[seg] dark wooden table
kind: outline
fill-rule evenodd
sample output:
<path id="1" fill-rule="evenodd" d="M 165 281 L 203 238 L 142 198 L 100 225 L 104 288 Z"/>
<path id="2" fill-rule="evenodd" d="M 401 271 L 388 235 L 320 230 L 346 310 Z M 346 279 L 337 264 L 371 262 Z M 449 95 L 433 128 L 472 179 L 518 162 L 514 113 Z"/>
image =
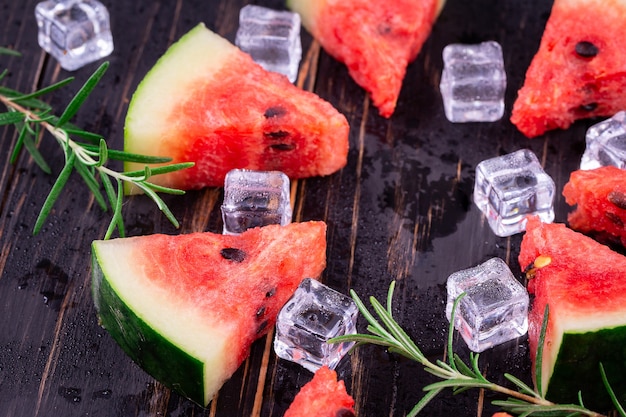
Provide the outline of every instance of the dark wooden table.
<path id="1" fill-rule="evenodd" d="M 472 200 L 475 167 L 481 160 L 523 148 L 533 149 L 557 184 L 556 222 L 565 222 L 568 208 L 559 192 L 578 163 L 584 147 L 584 134 L 591 121 L 580 122 L 568 130 L 553 132 L 529 141 L 507 119 L 528 64 L 536 50 L 552 3 L 547 0 L 529 1 L 449 0 L 417 60 L 409 67 L 396 112 L 390 120 L 380 118 L 363 91 L 350 79 L 344 66 L 331 58 L 303 31 L 304 62 L 309 68 L 303 87 L 315 91 L 347 116 L 351 126 L 349 164 L 333 176 L 296 181 L 295 221 L 318 219 L 328 223 L 328 265 L 321 280 L 343 293 L 352 288 L 363 297 L 373 295 L 383 300 L 391 280 L 397 280 L 395 316 L 429 357 L 442 358 L 448 326 L 444 313 L 447 275 L 497 256 L 505 260 L 521 281 L 517 256 L 522 235 L 499 239 L 491 232 Z M 298 389 L 312 377 L 308 371 L 274 356 L 270 336 L 257 341 L 250 356 L 206 411 L 168 390 L 136 366 L 98 324 L 90 292 L 90 242 L 103 237 L 110 217 L 101 211 L 78 176 L 74 174 L 39 236 L 31 235 L 36 216 L 56 176 L 45 175 L 25 153 L 12 165 L 8 158 L 17 136 L 13 127 L 0 128 L 0 416 L 44 416 L 282 416 Z M 233 42 L 243 0 L 103 1 L 110 11 L 115 47 L 107 74 L 73 122 L 107 137 L 111 148 L 123 148 L 123 126 L 129 100 L 140 80 L 171 43 L 201 21 Z M 471 43 L 494 39 L 502 44 L 508 79 L 505 118 L 495 123 L 451 124 L 445 119 L 438 87 L 442 67 L 441 48 L 452 42 Z M 360 348 L 338 367 L 361 417 L 404 416 L 422 395 L 421 388 L 433 380 L 421 367 L 372 345 Z M 34 0 L 1 0 L 0 44 L 23 52 L 22 58 L 0 56 L 0 65 L 11 70 L 2 84 L 28 92 L 73 74 L 77 79 L 71 86 L 48 97 L 54 108 L 61 109 L 97 66 L 96 62 L 70 75 L 38 47 Z M 214 188 L 165 198 L 182 225 L 176 230 L 144 195 L 125 199 L 124 213 L 129 235 L 221 230 L 221 189 Z M 481 369 L 498 383 L 506 371 L 530 382 L 529 354 L 526 337 L 482 353 Z M 423 416 L 490 416 L 496 409 L 489 403 L 495 396 L 474 390 L 455 396 L 446 391 L 423 411 Z M 56 142 L 46 135 L 39 147 L 56 175 L 63 165 L 63 155 Z M 281 0 L 258 1 L 272 8 L 285 8 Z M 467 356 L 465 344 L 456 336 L 455 349 Z"/>

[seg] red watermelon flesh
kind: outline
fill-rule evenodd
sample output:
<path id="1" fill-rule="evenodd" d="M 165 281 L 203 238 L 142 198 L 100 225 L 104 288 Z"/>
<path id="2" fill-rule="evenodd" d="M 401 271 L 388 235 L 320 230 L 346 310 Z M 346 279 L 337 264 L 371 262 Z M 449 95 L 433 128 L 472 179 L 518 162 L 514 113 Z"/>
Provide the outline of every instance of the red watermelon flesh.
<path id="1" fill-rule="evenodd" d="M 303 386 L 284 415 L 284 417 L 355 417 L 354 404 L 354 399 L 347 393 L 344 382 L 340 380 L 338 382 L 336 372 L 324 366 L 314 373 L 313 379 Z"/>
<path id="2" fill-rule="evenodd" d="M 201 405 L 206 405 L 225 381 L 232 375 L 247 356 L 252 343 L 271 329 L 282 306 L 290 298 L 303 278 L 318 278 L 326 265 L 326 225 L 322 222 L 290 223 L 286 226 L 273 225 L 248 230 L 240 235 L 225 235 L 206 232 L 175 236 L 152 235 L 93 242 L 93 294 L 100 321 L 127 354 L 155 378 Z"/>
<path id="3" fill-rule="evenodd" d="M 578 402 L 577 394 L 581 390 L 583 400 L 587 406 L 605 409 L 612 406 L 600 378 L 599 363 L 604 365 L 610 382 L 622 401 L 626 398 L 626 352 L 622 349 L 626 339 L 626 258 L 594 240 L 557 223 L 547 224 L 534 217 L 528 220 L 520 251 L 519 260 L 521 268 L 527 272 L 529 292 L 533 299 L 529 313 L 529 337 L 531 357 L 535 362 L 545 308 L 549 304 L 549 317 L 543 349 L 542 374 L 542 387 L 547 399 L 558 402 Z"/>
<path id="4" fill-rule="evenodd" d="M 135 153 L 173 157 L 173 162 L 195 162 L 195 167 L 172 173 L 153 177 L 155 183 L 181 189 L 195 189 L 207 186 L 223 186 L 226 173 L 232 169 L 271 170 L 282 171 L 291 178 L 300 178 L 329 175 L 341 169 L 347 162 L 349 125 L 345 117 L 330 104 L 314 94 L 300 89 L 292 84 L 285 76 L 265 70 L 237 47 L 200 24 L 185 35 L 164 54 L 141 82 L 130 103 L 125 125 L 125 151 Z M 130 170 L 144 169 L 141 164 L 126 163 L 125 169 Z"/>
<path id="5" fill-rule="evenodd" d="M 379 2 L 368 0 L 288 0 L 287 6 L 302 15 L 302 24 L 320 43 L 324 50 L 336 59 L 346 65 L 353 80 L 369 93 L 373 103 L 383 117 L 390 117 L 394 112 L 408 64 L 414 60 L 431 31 L 432 26 L 444 4 L 444 0 L 400 0 Z"/>
<path id="6" fill-rule="evenodd" d="M 524 83 L 513 106 L 511 120 L 525 136 L 534 137 L 556 128 L 566 129 L 576 120 L 592 117 L 613 115 L 626 107 L 626 95 L 622 94 L 626 87 L 626 39 L 622 33 L 626 23 L 626 0 L 555 0 L 541 40 L 540 46 L 527 71 Z"/>
<path id="7" fill-rule="evenodd" d="M 572 172 L 569 181 L 564 187 L 563 191 L 567 204 L 575 206 L 575 210 L 568 215 L 568 222 L 570 227 L 585 234 L 591 234 L 595 237 L 626 246 L 626 171 L 613 166 L 608 166 L 590 170 L 580 170 Z"/>

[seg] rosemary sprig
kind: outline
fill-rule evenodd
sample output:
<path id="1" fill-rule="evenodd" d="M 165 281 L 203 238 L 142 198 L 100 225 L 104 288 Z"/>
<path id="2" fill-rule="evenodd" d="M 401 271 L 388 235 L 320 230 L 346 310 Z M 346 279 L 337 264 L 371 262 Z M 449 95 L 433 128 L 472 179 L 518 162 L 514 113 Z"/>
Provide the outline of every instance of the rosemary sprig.
<path id="1" fill-rule="evenodd" d="M 94 72 L 74 96 L 59 117 L 55 116 L 50 105 L 39 99 L 44 95 L 60 89 L 73 81 L 73 76 L 34 92 L 26 94 L 0 85 L 0 102 L 7 108 L 6 112 L 0 114 L 0 126 L 13 125 L 19 133 L 10 158 L 11 163 L 15 163 L 22 150 L 26 149 L 36 164 L 45 172 L 50 174 L 51 170 L 45 159 L 38 149 L 38 145 L 44 133 L 48 132 L 59 143 L 64 155 L 65 163 L 43 205 L 39 213 L 33 229 L 33 234 L 39 234 L 55 203 L 59 198 L 72 172 L 77 172 L 82 178 L 100 207 L 104 210 L 112 209 L 113 215 L 104 237 L 108 240 L 116 229 L 121 237 L 126 236 L 122 217 L 123 183 L 127 182 L 135 185 L 151 198 L 176 228 L 179 224 L 172 212 L 157 192 L 180 195 L 185 193 L 181 190 L 159 186 L 149 181 L 152 175 L 167 173 L 191 167 L 194 163 L 182 163 L 165 165 L 150 169 L 148 165 L 141 171 L 117 172 L 106 165 L 109 160 L 136 162 L 147 164 L 162 164 L 170 162 L 171 158 L 142 155 L 109 149 L 105 140 L 101 135 L 83 130 L 70 123 L 105 73 L 109 65 L 106 61 Z M 0 46 L 0 54 L 19 56 L 18 52 Z M 9 70 L 4 70 L 0 75 L 0 82 L 5 77 Z"/>
<path id="2" fill-rule="evenodd" d="M 351 290 L 351 295 L 368 324 L 367 328 L 368 334 L 345 335 L 331 339 L 331 343 L 356 342 L 355 347 L 364 344 L 373 344 L 385 347 L 391 352 L 400 354 L 423 365 L 425 371 L 441 379 L 424 387 L 425 394 L 407 415 L 407 417 L 414 417 L 444 389 L 449 388 L 455 393 L 475 388 L 488 390 L 506 396 L 506 400 L 497 400 L 492 403 L 508 412 L 522 416 L 576 416 L 603 417 L 603 415 L 585 408 L 580 399 L 580 404 L 556 404 L 545 399 L 541 393 L 541 389 L 535 390 L 516 377 L 507 373 L 503 376 L 516 387 L 510 388 L 488 381 L 479 369 L 479 354 L 470 351 L 468 363 L 464 362 L 453 350 L 454 316 L 459 302 L 465 294 L 458 297 L 455 301 L 450 322 L 447 344 L 447 360 L 430 361 L 395 320 L 392 313 L 392 302 L 395 282 L 391 282 L 388 292 L 386 309 L 374 296 L 369 299 L 377 319 L 367 308 L 355 292 Z M 626 417 L 625 413 L 612 390 L 604 372 L 604 368 L 600 364 L 600 371 L 606 388 L 620 416 Z M 537 386 L 541 388 L 541 375 L 542 351 L 538 350 L 536 365 Z M 543 346 L 547 326 L 548 308 L 546 308 L 538 346 Z"/>

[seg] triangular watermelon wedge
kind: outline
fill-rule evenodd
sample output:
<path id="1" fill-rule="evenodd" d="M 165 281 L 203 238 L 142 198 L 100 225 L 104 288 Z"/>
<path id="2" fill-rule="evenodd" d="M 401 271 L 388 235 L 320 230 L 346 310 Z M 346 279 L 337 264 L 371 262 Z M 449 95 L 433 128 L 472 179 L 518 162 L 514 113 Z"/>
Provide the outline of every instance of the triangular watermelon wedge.
<path id="1" fill-rule="evenodd" d="M 174 236 L 164 235 L 151 235 L 93 242 L 93 270 L 92 291 L 100 322 L 129 356 L 147 372 L 167 386 L 203 406 L 208 404 L 225 381 L 232 375 L 247 356 L 252 343 L 271 329 L 279 311 L 303 279 L 320 277 L 326 262 L 326 225 L 322 222 L 304 222 L 285 226 L 273 225 L 248 230 L 240 235 L 225 235 L 206 232 Z"/>
<path id="2" fill-rule="evenodd" d="M 576 207 L 568 216 L 569 226 L 573 229 L 592 236 L 597 239 L 602 239 L 603 242 L 620 244 L 626 247 L 626 170 L 611 166 L 605 166 L 590 170 L 578 170 L 570 173 L 570 179 L 563 189 L 567 204 Z"/>
<path id="3" fill-rule="evenodd" d="M 354 81 L 368 92 L 374 105 L 378 108 L 380 115 L 387 118 L 394 112 L 408 64 L 416 58 L 423 44 L 430 34 L 433 25 L 446 0 L 410 0 L 388 1 L 354 0 L 287 0 L 287 6 L 301 15 L 303 26 L 316 38 L 327 53 L 346 65 Z"/>
<path id="4" fill-rule="evenodd" d="M 354 400 L 347 392 L 344 381 L 338 380 L 337 373 L 326 366 L 323 366 L 316 371 L 312 379 L 301 388 L 285 413 L 283 417 L 355 417 Z"/>
<path id="5" fill-rule="evenodd" d="M 152 177 L 153 183 L 181 189 L 196 189 L 208 186 L 223 186 L 226 173 L 233 169 L 270 170 L 282 171 L 291 178 L 330 175 L 347 164 L 349 126 L 346 118 L 330 104 L 314 94 L 295 87 L 284 75 L 267 71 L 253 61 L 251 57 L 223 38 L 199 24 L 168 49 L 140 83 L 130 102 L 125 124 L 125 151 L 145 155 L 169 156 L 176 162 L 195 162 L 195 167 L 168 174 Z M 125 163 L 125 170 L 143 170 L 143 164 Z"/>
<path id="6" fill-rule="evenodd" d="M 585 406 L 598 411 L 605 411 L 613 407 L 601 379 L 599 364 L 604 366 L 609 381 L 622 404 L 626 402 L 626 300 L 626 257 L 593 240 L 558 223 L 547 224 L 534 217 L 528 220 L 520 251 L 519 262 L 522 269 L 526 271 L 528 279 L 528 288 L 533 300 L 529 314 L 529 335 L 531 358 L 535 363 L 545 307 L 549 306 L 548 321 L 543 349 L 541 374 L 543 392 L 548 400 L 561 403 L 578 403 L 578 394 L 580 390 Z"/>
<path id="7" fill-rule="evenodd" d="M 626 25 L 626 0 L 555 0 L 541 40 L 540 46 L 527 71 L 524 83 L 513 106 L 511 120 L 523 134 L 529 137 L 538 136 L 551 129 L 566 129 L 576 120 L 598 116 L 610 116 L 626 108 L 626 53 L 626 39 L 623 35 L 623 30 Z"/>

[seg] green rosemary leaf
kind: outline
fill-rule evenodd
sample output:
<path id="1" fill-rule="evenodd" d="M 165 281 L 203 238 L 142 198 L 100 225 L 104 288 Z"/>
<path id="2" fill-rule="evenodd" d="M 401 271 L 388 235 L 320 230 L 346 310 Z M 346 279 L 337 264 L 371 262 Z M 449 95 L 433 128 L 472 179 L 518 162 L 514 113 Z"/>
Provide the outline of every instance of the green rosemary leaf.
<path id="1" fill-rule="evenodd" d="M 163 200 L 152 190 L 142 182 L 137 182 L 139 183 L 134 183 L 138 186 L 143 190 L 145 194 L 149 196 L 157 205 L 157 206 L 176 228 L 178 228 L 179 224 L 175 217 Z M 145 171 L 149 172 L 149 168 L 147 166 Z"/>
<path id="2" fill-rule="evenodd" d="M 0 113 L 0 126 L 16 124 L 24 121 L 26 117 L 24 114 L 17 112 L 13 111 L 9 111 L 4 113 Z"/>
<path id="3" fill-rule="evenodd" d="M 24 139 L 26 135 L 30 134 L 29 130 L 28 130 L 26 124 L 21 123 L 17 125 L 19 133 L 18 137 L 14 146 L 9 160 L 11 164 L 14 164 L 19 156 L 23 147 Z"/>
<path id="4" fill-rule="evenodd" d="M 35 143 L 34 135 L 30 134 L 25 134 L 23 137 L 23 144 L 24 148 L 26 148 L 34 162 L 39 166 L 39 168 L 47 174 L 51 174 L 52 172 L 49 166 L 40 152 Z"/>
<path id="5" fill-rule="evenodd" d="M 183 163 L 179 163 L 162 166 L 154 167 L 150 168 L 149 176 L 157 175 L 162 174 L 168 173 L 192 167 L 195 164 L 192 162 L 187 162 Z M 124 175 L 131 177 L 141 177 L 146 175 L 146 170 L 139 170 L 137 171 L 132 171 L 124 172 Z"/>
<path id="6" fill-rule="evenodd" d="M 456 367 L 456 361 L 453 355 L 453 340 L 456 312 L 461 299 L 467 294 L 463 291 L 454 301 L 451 313 L 448 329 L 447 347 L 448 359 L 449 362 L 452 367 Z"/>
<path id="7" fill-rule="evenodd" d="M 407 415 L 407 417 L 414 417 L 422 411 L 428 403 L 436 397 L 440 393 L 442 389 L 434 389 L 427 392 L 422 398 Z"/>
<path id="8" fill-rule="evenodd" d="M 4 55 L 17 56 L 21 56 L 21 53 L 12 49 L 0 46 L 0 54 Z"/>
<path id="9" fill-rule="evenodd" d="M 64 168 L 62 169 L 44 203 L 38 216 L 33 230 L 33 234 L 37 235 L 41 229 L 53 206 L 67 182 L 73 169 L 76 156 L 74 152 L 70 152 L 69 157 L 66 161 Z"/>
<path id="10" fill-rule="evenodd" d="M 387 311 L 389 315 L 390 318 L 393 318 L 392 306 L 393 302 L 393 295 L 395 288 L 395 280 L 390 283 L 387 295 Z"/>
<path id="11" fill-rule="evenodd" d="M 623 407 L 620 403 L 615 393 L 608 380 L 604 367 L 602 363 L 600 363 L 599 368 L 601 376 L 602 381 L 609 396 L 616 410 L 621 417 L 626 417 L 626 412 Z"/>
<path id="12" fill-rule="evenodd" d="M 352 335 L 345 335 L 339 336 L 329 339 L 328 343 L 336 343 L 351 342 L 353 341 L 359 343 L 367 343 L 384 346 L 389 346 L 385 339 L 381 338 L 381 337 L 363 334 L 354 334 Z"/>
<path id="13" fill-rule="evenodd" d="M 456 366 L 455 369 L 459 372 L 464 375 L 473 377 L 474 373 L 470 367 L 455 353 L 453 353 L 453 362 Z"/>
<path id="14" fill-rule="evenodd" d="M 393 319 L 376 299 L 374 297 L 371 301 L 372 306 L 383 323 L 396 340 L 398 340 L 413 359 L 421 362 L 425 358 L 423 354 L 404 331 Z"/>
<path id="15" fill-rule="evenodd" d="M 516 385 L 520 390 L 522 392 L 526 394 L 539 397 L 535 391 L 522 381 L 516 377 L 508 373 L 504 373 L 504 377 Z"/>
<path id="16" fill-rule="evenodd" d="M 20 100 L 19 104 L 24 107 L 32 110 L 41 109 L 49 109 L 51 108 L 49 104 L 34 98 L 26 99 Z M 19 97 L 24 95 L 20 92 L 6 87 L 0 86 L 0 94 L 10 100 L 14 101 L 14 98 Z"/>
<path id="17" fill-rule="evenodd" d="M 25 105 L 25 101 L 35 98 L 39 97 L 48 93 L 50 93 L 59 89 L 70 83 L 74 80 L 74 77 L 70 77 L 65 79 L 36 91 L 32 92 L 32 93 L 20 95 L 15 97 L 12 97 L 12 101 Z"/>
<path id="18" fill-rule="evenodd" d="M 106 201 L 100 190 L 100 185 L 97 180 L 95 176 L 93 171 L 76 158 L 75 159 L 74 166 L 79 175 L 82 177 L 85 183 L 94 196 L 96 201 L 102 210 L 106 211 L 108 208 Z"/>
<path id="19" fill-rule="evenodd" d="M 61 127 L 74 116 L 98 83 L 106 71 L 109 65 L 109 62 L 104 62 L 90 77 L 76 94 L 57 121 L 56 126 Z"/>
<path id="20" fill-rule="evenodd" d="M 543 389 L 542 372 L 543 352 L 548 321 L 549 315 L 549 306 L 547 303 L 544 310 L 544 315 L 537 348 L 535 364 L 535 379 L 536 383 L 537 391 L 543 399 Z"/>
<path id="21" fill-rule="evenodd" d="M 4 69 L 0 74 L 0 81 L 6 77 L 6 74 L 7 76 L 9 72 L 8 69 Z"/>
<path id="22" fill-rule="evenodd" d="M 182 190 L 168 187 L 162 186 L 149 182 L 144 182 L 146 185 L 155 191 L 173 195 L 184 195 L 186 191 Z"/>
<path id="23" fill-rule="evenodd" d="M 96 150 L 101 139 L 105 139 L 101 135 L 83 130 L 77 127 L 69 126 L 71 124 L 67 122 L 64 126 L 64 130 L 72 137 L 79 137 L 89 141 L 93 144 L 81 144 L 81 146 L 88 149 L 94 145 Z M 56 124 L 56 122 L 53 123 Z"/>
<path id="24" fill-rule="evenodd" d="M 122 217 L 122 213 L 123 193 L 121 192 L 122 188 L 122 181 L 117 177 L 117 193 L 113 186 L 109 176 L 100 171 L 100 176 L 105 192 L 108 197 L 110 204 L 113 209 L 113 215 L 104 237 L 104 240 L 109 240 L 116 227 L 120 237 L 125 237 L 125 229 Z"/>
<path id="25" fill-rule="evenodd" d="M 486 383 L 476 379 L 449 379 L 432 383 L 423 388 L 427 390 L 443 388 L 467 387 L 474 388 L 490 388 L 494 385 L 490 383 Z"/>
<path id="26" fill-rule="evenodd" d="M 350 294 L 361 313 L 370 325 L 377 330 L 377 334 L 381 336 L 383 335 L 387 336 L 390 335 L 386 331 L 368 310 L 363 303 L 354 290 L 350 290 Z M 372 299 L 373 297 L 369 298 Z"/>
<path id="27" fill-rule="evenodd" d="M 106 142 L 102 137 L 99 143 L 98 160 L 98 161 L 96 165 L 98 167 L 103 166 L 108 160 L 108 148 Z"/>

